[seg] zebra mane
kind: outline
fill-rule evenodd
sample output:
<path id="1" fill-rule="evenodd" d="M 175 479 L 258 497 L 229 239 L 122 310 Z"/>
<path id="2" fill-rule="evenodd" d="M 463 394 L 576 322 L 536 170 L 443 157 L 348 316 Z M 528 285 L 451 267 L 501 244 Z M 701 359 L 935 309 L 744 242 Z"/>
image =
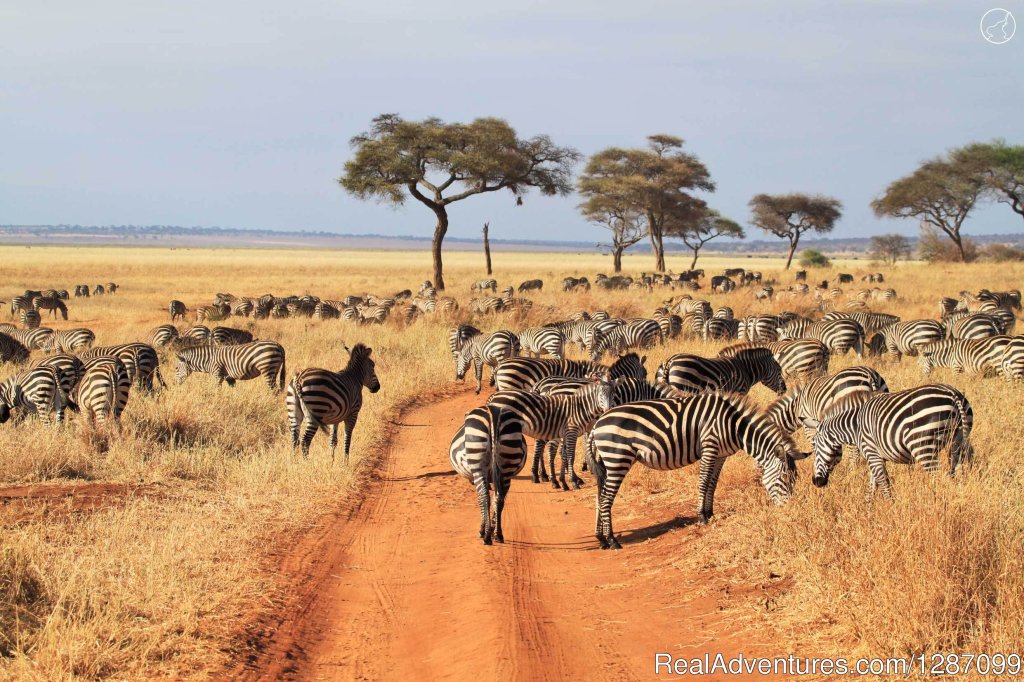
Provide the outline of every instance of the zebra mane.
<path id="1" fill-rule="evenodd" d="M 731 404 L 737 411 L 742 420 L 752 422 L 759 427 L 767 429 L 774 435 L 791 451 L 796 451 L 797 447 L 791 436 L 783 431 L 764 411 L 747 396 L 717 392 L 713 393 Z"/>
<path id="2" fill-rule="evenodd" d="M 348 370 L 353 370 L 372 354 L 372 349 L 362 343 L 357 343 L 351 350 L 349 360 L 345 369 Z"/>

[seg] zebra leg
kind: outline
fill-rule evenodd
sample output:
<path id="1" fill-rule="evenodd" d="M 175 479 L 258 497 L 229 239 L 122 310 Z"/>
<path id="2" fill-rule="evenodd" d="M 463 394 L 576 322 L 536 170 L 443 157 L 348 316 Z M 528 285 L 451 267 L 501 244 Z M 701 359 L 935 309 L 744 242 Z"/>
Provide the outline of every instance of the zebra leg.
<path id="1" fill-rule="evenodd" d="M 535 446 L 532 469 L 532 479 L 535 484 L 541 481 L 548 482 L 548 475 L 544 468 L 543 453 L 545 441 L 537 440 Z"/>
<path id="2" fill-rule="evenodd" d="M 725 458 L 719 456 L 715 450 L 704 448 L 701 453 L 699 487 L 699 492 L 701 500 L 698 516 L 698 523 L 707 524 L 713 516 L 714 495 Z"/>
<path id="3" fill-rule="evenodd" d="M 871 483 L 868 500 L 872 499 L 876 488 L 880 490 L 884 498 L 889 499 L 893 498 L 890 481 L 884 460 L 880 456 L 873 452 L 865 452 L 870 473 L 871 479 Z"/>
<path id="4" fill-rule="evenodd" d="M 349 457 L 352 434 L 353 434 L 358 418 L 358 412 L 355 412 L 345 419 L 344 444 L 344 463 L 347 465 L 349 461 Z"/>
<path id="5" fill-rule="evenodd" d="M 555 473 L 555 456 L 558 448 L 559 442 L 556 440 L 547 442 L 547 451 L 549 467 L 551 472 L 551 480 L 553 488 L 557 490 L 561 489 L 558 478 Z"/>
<path id="6" fill-rule="evenodd" d="M 621 544 L 614 536 L 611 512 L 614 501 L 628 468 L 620 473 L 617 471 L 608 476 L 598 496 L 599 530 L 597 536 L 598 541 L 602 549 L 621 549 Z"/>
<path id="7" fill-rule="evenodd" d="M 476 394 L 480 394 L 482 387 L 483 363 L 479 361 L 474 360 L 474 369 L 476 377 L 477 383 Z"/>
<path id="8" fill-rule="evenodd" d="M 511 480 L 502 480 L 495 494 L 495 508 L 493 528 L 493 536 L 495 541 L 499 543 L 504 543 L 501 520 L 506 496 L 510 488 Z"/>
<path id="9" fill-rule="evenodd" d="M 576 475 L 574 466 L 576 442 L 579 434 L 574 429 L 570 429 L 564 436 L 562 446 L 562 475 L 561 482 L 564 489 L 568 489 L 565 478 L 566 474 L 568 474 L 574 489 L 578 489 L 583 486 L 584 480 Z"/>
<path id="10" fill-rule="evenodd" d="M 490 489 L 487 481 L 484 476 L 478 476 L 474 484 L 476 489 L 481 517 L 481 523 L 479 531 L 479 536 L 485 545 L 492 545 L 491 511 L 490 498 Z"/>
<path id="11" fill-rule="evenodd" d="M 335 455 L 338 439 L 338 424 L 331 424 L 328 429 L 331 453 L 332 464 L 335 459 Z"/>
<path id="12" fill-rule="evenodd" d="M 307 420 L 301 438 L 301 447 L 303 456 L 308 457 L 310 446 L 313 438 L 318 430 L 319 427 L 316 420 L 311 415 L 307 415 Z"/>

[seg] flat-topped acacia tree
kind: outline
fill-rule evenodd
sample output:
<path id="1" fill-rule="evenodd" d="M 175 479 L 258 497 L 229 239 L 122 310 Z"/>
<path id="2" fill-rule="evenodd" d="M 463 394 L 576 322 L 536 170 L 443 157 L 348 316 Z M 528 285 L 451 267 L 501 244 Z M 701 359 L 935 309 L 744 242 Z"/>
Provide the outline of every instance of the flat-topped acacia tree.
<path id="1" fill-rule="evenodd" d="M 789 245 L 786 269 L 790 268 L 791 262 L 801 237 L 806 232 L 811 231 L 821 233 L 830 233 L 841 216 L 842 205 L 839 200 L 827 196 L 793 193 L 780 195 L 759 194 L 753 197 L 749 203 L 752 212 L 751 223 L 766 232 L 788 240 Z"/>
<path id="2" fill-rule="evenodd" d="M 448 205 L 475 195 L 503 190 L 510 190 L 519 200 L 532 187 L 547 195 L 566 195 L 572 191 L 572 170 L 580 157 L 574 148 L 557 146 L 545 134 L 522 140 L 505 120 L 494 118 L 479 118 L 468 124 L 447 123 L 435 117 L 419 121 L 406 121 L 396 114 L 383 114 L 373 119 L 369 131 L 353 137 L 351 142 L 356 154 L 346 164 L 339 182 L 348 192 L 362 199 L 371 198 L 400 206 L 409 195 L 432 210 L 436 217 L 432 248 L 435 288 L 445 289 L 442 260 L 442 244 L 449 225 Z"/>

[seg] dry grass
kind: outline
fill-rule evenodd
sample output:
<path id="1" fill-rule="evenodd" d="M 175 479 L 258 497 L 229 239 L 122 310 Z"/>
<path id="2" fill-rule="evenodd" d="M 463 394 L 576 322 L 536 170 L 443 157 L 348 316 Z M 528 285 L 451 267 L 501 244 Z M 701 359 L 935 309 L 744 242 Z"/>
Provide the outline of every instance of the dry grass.
<path id="1" fill-rule="evenodd" d="M 346 362 L 342 344 L 362 341 L 373 347 L 383 389 L 366 399 L 349 467 L 330 466 L 324 436 L 317 435 L 309 462 L 291 452 L 283 403 L 258 380 L 219 390 L 203 374 L 173 386 L 173 363 L 165 359 L 162 370 L 172 387 L 153 396 L 133 395 L 124 416 L 124 432 L 98 451 L 96 438 L 77 423 L 62 431 L 47 431 L 35 420 L 0 427 L 0 480 L 8 484 L 72 479 L 159 484 L 167 494 L 135 498 L 91 514 L 48 514 L 5 526 L 0 548 L 0 674 L 8 679 L 204 677 L 226 660 L 225 648 L 255 610 L 273 606 L 281 580 L 267 572 L 267 554 L 362 481 L 398 402 L 454 380 L 452 363 L 443 351 L 449 321 L 427 319 L 405 329 L 396 324 L 362 328 L 339 321 L 275 320 L 233 323 L 286 346 L 290 373 L 309 365 L 340 367 Z M 813 489 L 806 464 L 794 500 L 782 509 L 769 506 L 748 458 L 741 454 L 724 469 L 714 527 L 702 539 L 702 552 L 680 557 L 676 568 L 690 572 L 714 565 L 755 581 L 773 572 L 796 580 L 770 617 L 783 650 L 840 653 L 900 654 L 925 651 L 1010 651 L 1024 639 L 1024 505 L 1022 501 L 1018 387 L 940 372 L 934 377 L 964 390 L 976 410 L 974 440 L 981 466 L 956 481 L 891 466 L 897 500 L 865 506 L 866 470 L 845 460 L 826 490 Z M 4 269 L 0 297 L 32 288 L 115 281 L 123 286 L 117 296 L 70 301 L 70 321 L 51 326 L 89 326 L 102 344 L 145 339 L 150 328 L 167 321 L 166 302 L 175 297 L 193 306 L 209 301 L 217 290 L 243 294 L 310 292 L 331 297 L 367 291 L 383 294 L 417 286 L 428 274 L 426 253 L 31 248 L 0 246 Z M 606 309 L 617 315 L 647 315 L 668 292 L 562 294 L 557 286 L 562 276 L 608 270 L 609 260 L 598 255 L 494 254 L 500 285 L 540 276 L 547 282 L 528 321 L 485 320 L 484 329 L 540 323 L 580 309 Z M 1024 266 L 1000 265 L 925 267 L 910 263 L 889 272 L 901 300 L 876 308 L 906 317 L 935 316 L 937 297 L 967 288 L 1019 288 Z M 631 472 L 618 513 L 649 507 L 666 518 L 695 509 L 696 470 L 667 475 Z M 448 258 L 449 292 L 466 302 L 469 282 L 481 276 L 478 254 L 453 254 Z M 923 383 L 913 359 L 872 362 L 895 389 Z M 724 344 L 678 341 L 650 352 L 648 368 L 675 351 L 713 354 Z M 766 309 L 743 290 L 711 301 L 743 312 Z M 709 275 L 727 264 L 773 270 L 780 263 L 764 259 L 706 259 Z M 650 258 L 627 257 L 627 270 L 645 269 Z M 865 272 L 866 264 L 842 263 L 842 271 Z M 856 364 L 851 357 L 837 359 L 834 368 Z M 679 256 L 670 266 L 683 270 L 689 261 Z M 758 387 L 753 395 L 766 402 L 769 393 Z M 593 505 L 585 488 L 578 503 Z M 0 366 L 0 380 L 13 370 Z"/>

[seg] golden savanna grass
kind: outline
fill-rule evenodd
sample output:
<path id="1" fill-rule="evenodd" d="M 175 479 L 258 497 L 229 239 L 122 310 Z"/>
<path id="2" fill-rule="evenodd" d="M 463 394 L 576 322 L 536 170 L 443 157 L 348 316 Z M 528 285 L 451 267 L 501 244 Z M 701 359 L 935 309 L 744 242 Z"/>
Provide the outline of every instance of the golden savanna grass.
<path id="1" fill-rule="evenodd" d="M 139 489 L 106 509 L 68 513 L 61 503 L 6 519 L 0 548 L 0 676 L 8 679 L 210 677 L 222 668 L 251 616 L 278 603 L 287 577 L 274 575 L 272 554 L 365 482 L 399 406 L 412 397 L 450 384 L 455 378 L 444 338 L 453 320 L 424 318 L 407 327 L 392 320 L 382 327 L 360 327 L 340 321 L 274 320 L 254 322 L 237 318 L 229 323 L 286 346 L 289 376 L 306 365 L 341 368 L 347 360 L 342 343 L 372 346 L 383 390 L 366 397 L 348 468 L 329 461 L 325 436 L 317 435 L 308 461 L 291 452 L 283 401 L 258 380 L 219 389 L 203 374 L 175 386 L 170 357 L 161 366 L 170 387 L 151 396 L 133 393 L 123 419 L 124 434 L 108 438 L 89 432 L 78 418 L 62 430 L 47 430 L 35 419 L 0 426 L 0 483 L 104 481 Z M 658 571 L 677 572 L 699 590 L 701 571 L 727 572 L 738 580 L 758 581 L 773 573 L 794 579 L 790 590 L 751 617 L 779 642 L 779 653 L 901 655 L 939 651 L 1013 651 L 1024 639 L 1024 511 L 1019 398 L 1024 387 L 939 371 L 933 378 L 963 389 L 974 407 L 977 467 L 956 480 L 891 466 L 896 501 L 864 504 L 867 470 L 848 455 L 824 491 L 811 487 L 809 463 L 802 464 L 796 496 L 784 507 L 769 506 L 749 458 L 740 453 L 726 466 L 717 496 L 716 519 L 699 548 Z M 368 291 L 385 296 L 429 278 L 427 253 L 101 248 L 96 249 L 1 247 L 0 299 L 34 288 L 114 281 L 123 287 L 115 296 L 70 300 L 70 319 L 50 326 L 92 328 L 102 345 L 148 338 L 148 330 L 167 321 L 167 301 L 177 297 L 194 308 L 222 290 L 241 295 L 311 293 L 330 298 Z M 502 286 L 538 276 L 546 281 L 528 318 L 477 321 L 485 329 L 522 327 L 561 318 L 574 311 L 603 309 L 622 316 L 649 315 L 669 291 L 562 294 L 561 277 L 607 271 L 609 258 L 570 254 L 507 254 L 495 253 L 495 275 Z M 936 316 L 938 296 L 981 287 L 1020 289 L 1024 267 L 1013 265 L 906 265 L 884 269 L 900 300 L 874 308 L 908 318 Z M 619 528 L 642 509 L 668 518 L 695 514 L 696 467 L 669 474 L 632 471 L 615 510 Z M 482 276 L 479 253 L 451 253 L 446 260 L 450 293 L 467 302 L 470 282 Z M 915 361 L 869 360 L 896 390 L 924 383 Z M 700 263 L 711 275 L 727 265 L 758 268 L 788 284 L 777 259 L 705 258 Z M 714 355 L 723 344 L 678 340 L 648 352 L 648 369 L 676 351 Z M 731 305 L 737 314 L 770 309 L 742 289 L 730 295 L 708 295 L 714 305 Z M 864 273 L 867 263 L 842 262 L 836 270 L 810 273 L 819 280 L 841 271 Z M 624 267 L 635 273 L 650 266 L 650 256 L 630 256 Z M 573 502 L 592 507 L 593 487 L 586 487 Z M 858 364 L 853 355 L 834 359 L 833 369 Z M 689 259 L 673 256 L 669 267 L 684 270 Z M 760 386 L 753 398 L 766 403 L 772 396 Z"/>

